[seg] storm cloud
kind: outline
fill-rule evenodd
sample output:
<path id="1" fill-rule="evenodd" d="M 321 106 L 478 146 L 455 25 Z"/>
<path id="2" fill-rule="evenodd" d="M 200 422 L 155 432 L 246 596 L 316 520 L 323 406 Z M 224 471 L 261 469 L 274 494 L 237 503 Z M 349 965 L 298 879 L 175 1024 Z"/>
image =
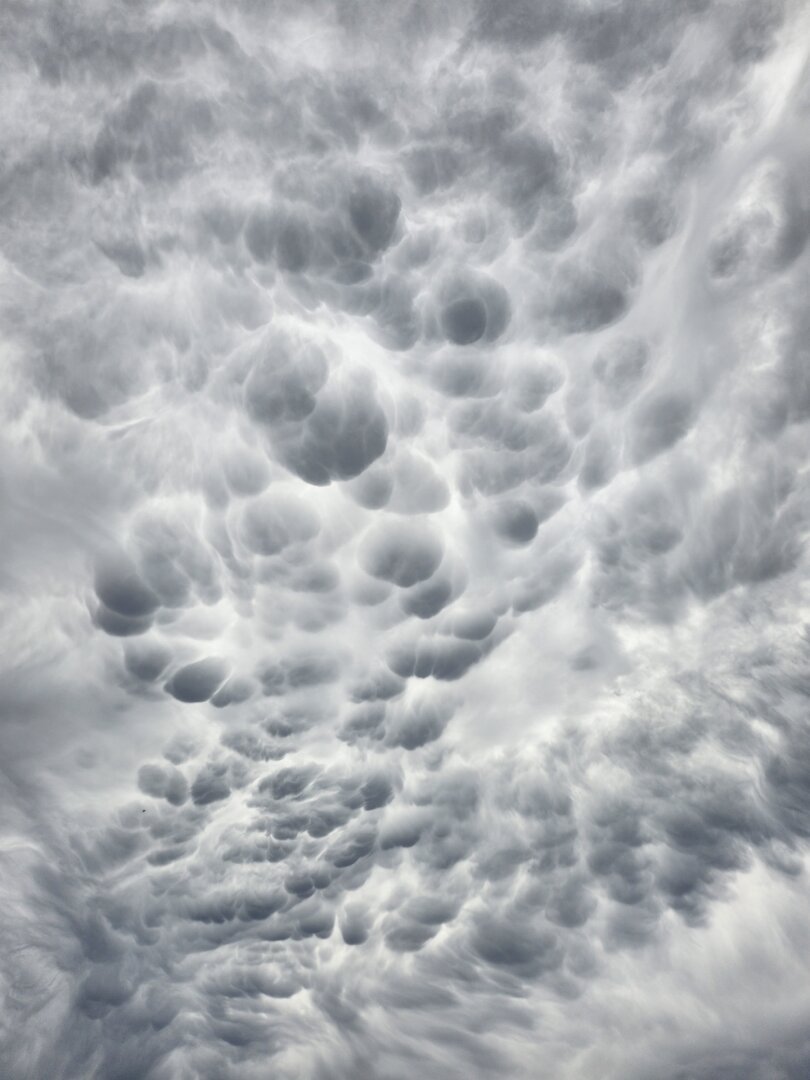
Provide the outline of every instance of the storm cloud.
<path id="1" fill-rule="evenodd" d="M 802 0 L 488 0 L 108 5 L 38 1 L 5 7 L 0 175 L 0 551 L 0 1074 L 9 1080 L 406 1080 L 804 1080 L 810 1073 L 810 932 L 807 921 L 810 826 L 810 629 L 808 599 L 810 332 L 810 18 Z"/>

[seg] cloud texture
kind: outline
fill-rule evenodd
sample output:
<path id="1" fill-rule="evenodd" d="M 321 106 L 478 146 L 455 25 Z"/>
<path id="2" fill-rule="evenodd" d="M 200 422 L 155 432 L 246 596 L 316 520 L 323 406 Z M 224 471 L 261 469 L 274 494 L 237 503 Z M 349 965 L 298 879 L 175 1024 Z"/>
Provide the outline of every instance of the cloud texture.
<path id="1" fill-rule="evenodd" d="M 810 930 L 806 920 L 810 793 L 810 597 L 808 591 L 810 364 L 810 20 L 802 0 L 515 0 L 67 4 L 9 2 L 0 18 L 5 48 L 0 195 L 1 424 L 0 435 L 0 806 L 0 1073 L 11 1080 L 406 1080 L 804 1080 L 810 1073 Z"/>

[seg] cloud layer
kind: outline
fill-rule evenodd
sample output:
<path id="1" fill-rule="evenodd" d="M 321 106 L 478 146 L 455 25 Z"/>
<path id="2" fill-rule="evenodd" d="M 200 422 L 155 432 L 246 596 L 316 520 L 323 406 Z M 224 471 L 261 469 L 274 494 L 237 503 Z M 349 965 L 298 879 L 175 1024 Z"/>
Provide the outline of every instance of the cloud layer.
<path id="1" fill-rule="evenodd" d="M 59 5 L 43 2 L 7 8 L 0 198 L 2 659 L 0 663 L 0 1072 L 11 1079 L 404 1080 L 417 1072 L 431 1080 L 801 1080 L 810 1073 L 807 858 L 810 835 L 810 629 L 807 589 L 810 253 L 808 15 L 800 0 L 698 0 L 672 5 L 623 0 L 338 3 Z"/>

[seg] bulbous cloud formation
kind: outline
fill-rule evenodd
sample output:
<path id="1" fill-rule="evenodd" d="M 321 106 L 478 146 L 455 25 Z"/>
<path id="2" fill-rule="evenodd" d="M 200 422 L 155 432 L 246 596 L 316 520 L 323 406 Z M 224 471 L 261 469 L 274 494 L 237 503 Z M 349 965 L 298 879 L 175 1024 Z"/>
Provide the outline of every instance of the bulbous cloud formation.
<path id="1" fill-rule="evenodd" d="M 0 172 L 0 408 L 0 1075 L 11 1080 L 399 1080 L 418 1075 L 434 1080 L 803 1080 L 810 1075 L 810 932 L 807 927 L 810 784 L 808 569 L 810 406 L 810 20 L 803 0 L 422 0 L 116 4 L 11 2 L 5 18 Z"/>

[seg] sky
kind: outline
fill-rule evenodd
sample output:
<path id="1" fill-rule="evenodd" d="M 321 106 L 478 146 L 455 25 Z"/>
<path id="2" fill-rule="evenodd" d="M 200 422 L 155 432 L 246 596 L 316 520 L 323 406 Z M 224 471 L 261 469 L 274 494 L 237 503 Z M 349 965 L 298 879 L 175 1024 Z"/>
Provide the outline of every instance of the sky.
<path id="1" fill-rule="evenodd" d="M 810 1077 L 810 597 L 806 540 L 810 514 L 810 8 L 800 0 L 141 0 L 5 0 L 0 118 L 0 1072 L 4 1080 L 799 1080 Z"/>

